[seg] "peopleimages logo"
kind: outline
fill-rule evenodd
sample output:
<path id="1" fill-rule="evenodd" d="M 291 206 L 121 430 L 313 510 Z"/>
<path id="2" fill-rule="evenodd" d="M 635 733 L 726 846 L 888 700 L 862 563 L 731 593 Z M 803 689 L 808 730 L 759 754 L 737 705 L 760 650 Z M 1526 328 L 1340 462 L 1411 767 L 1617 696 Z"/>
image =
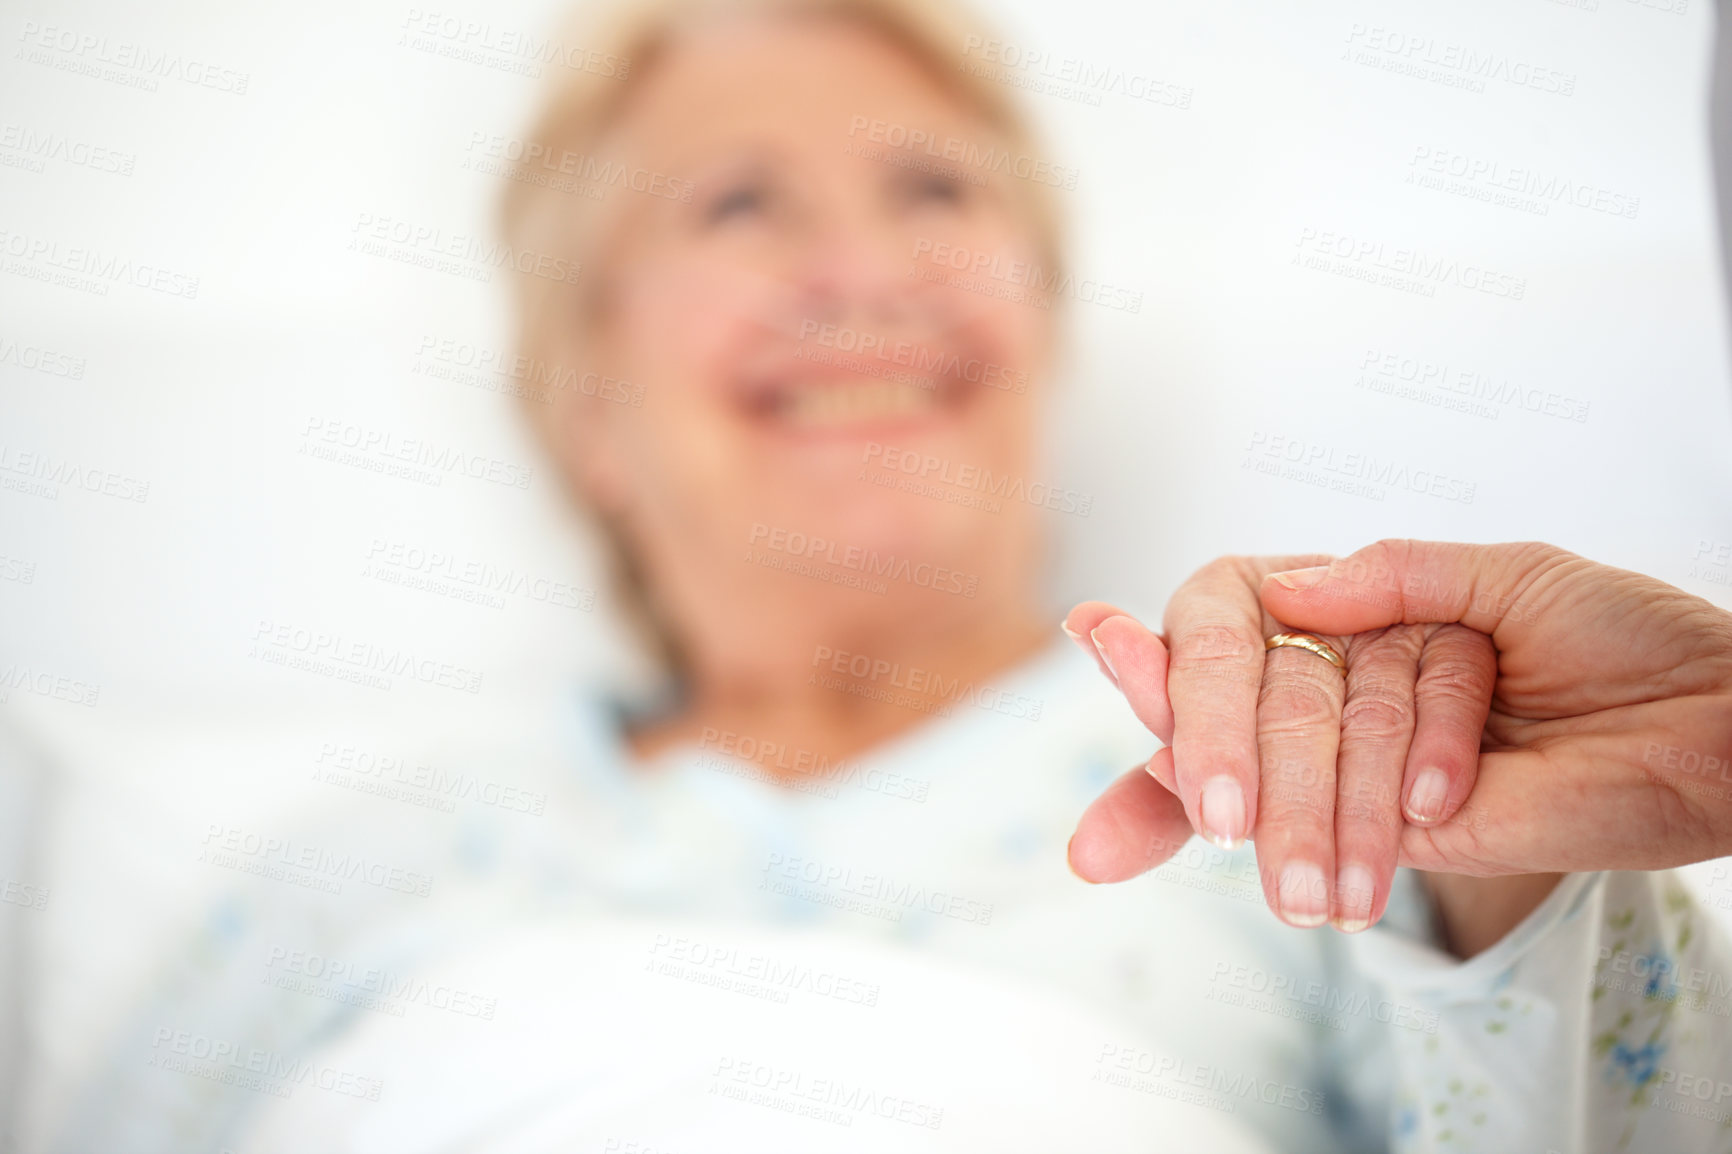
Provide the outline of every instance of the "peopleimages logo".
<path id="1" fill-rule="evenodd" d="M 483 673 L 393 646 L 385 646 L 328 632 L 262 618 L 255 629 L 250 655 L 266 662 L 328 675 L 344 674 L 340 680 L 355 680 L 376 688 L 390 689 L 392 677 L 404 676 L 423 684 L 474 694 L 480 693 Z"/>
<path id="2" fill-rule="evenodd" d="M 591 370 L 554 364 L 514 351 L 472 342 L 427 335 L 420 339 L 413 373 L 551 404 L 555 391 L 564 391 L 616 404 L 643 407 L 646 386 Z"/>
<path id="3" fill-rule="evenodd" d="M 20 882 L 10 879 L 0 879 L 0 902 L 36 910 L 42 910 L 46 908 L 50 895 L 50 890 L 46 887 L 26 882 Z"/>
<path id="4" fill-rule="evenodd" d="M 836 1077 L 812 1077 L 801 1071 L 781 1068 L 744 1058 L 720 1058 L 712 1075 L 716 1082 L 715 1092 L 730 1098 L 848 1127 L 855 1117 L 875 1118 L 935 1130 L 941 1128 L 944 1112 L 942 1108 Z"/>
<path id="5" fill-rule="evenodd" d="M 955 278 L 947 282 L 971 289 L 970 278 L 983 284 L 989 282 L 1033 291 L 1036 303 L 1043 297 L 1069 297 L 1081 302 L 1132 313 L 1140 312 L 1143 293 L 1054 269 L 1047 269 L 1032 261 L 1010 258 L 992 250 L 972 248 L 918 237 L 912 252 L 918 274 L 923 263 L 932 274 L 953 274 Z M 924 279 L 939 279 L 929 275 Z"/>
<path id="6" fill-rule="evenodd" d="M 50 131 L 39 131 L 23 125 L 11 122 L 0 125 L 0 152 L 18 153 L 31 171 L 43 171 L 47 161 L 59 161 L 72 166 L 123 176 L 132 176 L 137 160 L 136 154 L 128 153 Z M 0 157 L 0 164 L 8 163 Z"/>
<path id="7" fill-rule="evenodd" d="M 1688 575 L 1721 584 L 1732 584 L 1732 542 L 1724 542 L 1699 537 L 1691 560 L 1692 564 Z"/>
<path id="8" fill-rule="evenodd" d="M 759 889 L 870 914 L 891 921 L 900 921 L 903 911 L 917 910 L 971 924 L 990 925 L 994 909 L 993 904 L 874 871 L 857 871 L 851 866 L 804 857 L 771 853 L 764 867 Z M 852 906 L 842 898 L 859 899 Z"/>
<path id="9" fill-rule="evenodd" d="M 495 1016 L 498 998 L 428 981 L 423 977 L 304 950 L 272 944 L 265 963 L 266 980 L 278 987 L 399 1015 L 405 1003 L 491 1021 Z"/>
<path id="10" fill-rule="evenodd" d="M 1471 505 L 1478 489 L 1475 482 L 1432 470 L 1412 468 L 1405 463 L 1280 434 L 1257 431 L 1251 435 L 1243 467 L 1274 476 L 1304 481 L 1341 492 L 1381 500 L 1388 490 L 1398 490 Z"/>
<path id="11" fill-rule="evenodd" d="M 1483 92 L 1486 82 L 1500 82 L 1553 95 L 1570 96 L 1575 92 L 1576 76 L 1504 54 L 1375 25 L 1354 22 L 1345 37 L 1356 62 L 1429 79 L 1435 75 L 1457 82 L 1453 85 Z"/>
<path id="12" fill-rule="evenodd" d="M 370 255 L 381 256 L 438 271 L 461 271 L 475 279 L 488 280 L 493 269 L 503 268 L 557 282 L 577 283 L 581 272 L 580 262 L 545 253 L 514 249 L 511 245 L 478 235 L 448 232 L 440 228 L 362 211 L 351 228 L 347 248 Z"/>
<path id="13" fill-rule="evenodd" d="M 150 482 L 112 471 L 90 466 L 48 452 L 25 450 L 0 442 L 0 487 L 57 500 L 60 486 L 138 503 L 148 501 Z"/>
<path id="14" fill-rule="evenodd" d="M 160 80 L 172 80 L 233 95 L 246 95 L 251 74 L 187 57 L 178 52 L 160 51 L 145 45 L 32 21 L 25 21 L 18 39 L 28 49 L 42 50 L 43 58 L 29 57 L 34 63 L 50 63 L 64 70 L 111 80 L 129 72 L 129 86 L 155 92 Z M 61 60 L 56 63 L 48 53 L 60 53 Z"/>
<path id="15" fill-rule="evenodd" d="M 763 549 L 808 563 L 818 562 L 858 576 L 901 581 L 918 587 L 972 598 L 978 589 L 979 575 L 965 574 L 947 567 L 894 554 L 880 554 L 877 550 L 761 523 L 754 523 L 748 541 L 748 560 L 752 560 L 751 547 Z"/>
<path id="16" fill-rule="evenodd" d="M 83 379 L 87 363 L 85 358 L 45 348 L 38 345 L 23 344 L 16 340 L 0 336 L 0 366 L 12 365 L 18 368 L 75 381 Z"/>
<path id="17" fill-rule="evenodd" d="M 854 680 L 853 690 L 884 691 L 885 687 L 922 696 L 930 702 L 964 704 L 1031 721 L 1039 721 L 1045 701 L 936 671 L 889 660 L 821 645 L 815 648 L 811 667 Z M 831 687 L 838 687 L 832 678 L 826 678 Z M 874 692 L 864 692 L 857 695 L 872 696 Z"/>
<path id="18" fill-rule="evenodd" d="M 920 451 L 870 442 L 863 449 L 862 463 L 924 482 L 942 484 L 1012 502 L 1023 501 L 1035 506 L 1087 517 L 1092 508 L 1092 496 L 1042 481 L 1029 482 L 1022 478 L 972 464 L 958 463 Z"/>
<path id="19" fill-rule="evenodd" d="M 799 340 L 863 360 L 869 359 L 911 370 L 917 377 L 955 379 L 1017 393 L 1026 393 L 1028 386 L 1027 371 L 976 358 L 965 358 L 953 351 L 932 349 L 907 340 L 889 340 L 883 335 L 805 318 L 801 325 Z"/>
<path id="20" fill-rule="evenodd" d="M 520 596 L 528 600 L 553 607 L 584 611 L 594 609 L 595 590 L 525 573 L 513 567 L 502 567 L 474 558 L 464 558 L 436 549 L 427 549 L 397 541 L 375 538 L 365 555 L 362 575 L 402 587 L 419 589 L 493 607 L 503 607 L 503 596 Z"/>
<path id="21" fill-rule="evenodd" d="M 1293 263 L 1319 268 L 1309 261 L 1333 259 L 1342 267 L 1323 271 L 1337 271 L 1361 279 L 1403 287 L 1409 285 L 1430 290 L 1423 295 L 1432 295 L 1437 284 L 1446 284 L 1517 302 L 1525 298 L 1526 279 L 1495 271 L 1473 263 L 1431 255 L 1413 248 L 1391 246 L 1376 240 L 1306 227 L 1299 233 Z"/>
<path id="22" fill-rule="evenodd" d="M 156 1029 L 147 1063 L 151 1066 L 286 1098 L 299 1086 L 306 1085 L 343 1095 L 379 1102 L 383 1085 L 382 1080 L 319 1064 L 281 1052 L 241 1044 L 192 1031 L 163 1026 Z"/>
<path id="23" fill-rule="evenodd" d="M 47 282 L 53 281 L 56 272 L 72 279 L 65 286 L 106 296 L 109 285 L 124 284 L 191 301 L 198 297 L 200 277 L 92 247 L 62 245 L 59 241 L 0 228 L 0 256 L 23 261 L 21 265 L 7 267 L 6 271 Z"/>
<path id="24" fill-rule="evenodd" d="M 1496 420 L 1500 412 L 1518 410 L 1583 424 L 1588 418 L 1591 403 L 1570 396 L 1520 385 L 1479 369 L 1453 366 L 1446 362 L 1372 348 L 1363 355 L 1356 387 L 1430 403 L 1449 409 Z"/>
<path id="25" fill-rule="evenodd" d="M 1233 1113 L 1240 1103 L 1250 1101 L 1312 1115 L 1322 1115 L 1326 1104 L 1325 1092 L 1165 1054 L 1157 1054 L 1138 1047 L 1104 1043 L 1096 1060 L 1096 1068 L 1090 1080 Z"/>
<path id="26" fill-rule="evenodd" d="M 1502 161 L 1426 145 L 1417 145 L 1409 162 L 1408 181 L 1449 191 L 1450 187 L 1440 183 L 1426 184 L 1426 177 L 1450 178 L 1488 194 L 1509 194 L 1530 199 L 1543 211 L 1552 204 L 1561 203 L 1615 217 L 1636 219 L 1640 208 L 1640 198 L 1528 166 L 1507 164 Z"/>
<path id="27" fill-rule="evenodd" d="M 690 203 L 695 186 L 693 181 L 670 176 L 664 172 L 629 166 L 619 162 L 519 138 L 472 130 L 467 151 L 522 172 L 541 176 L 574 178 L 574 184 L 625 189 L 658 198 Z"/>
<path id="28" fill-rule="evenodd" d="M 321 743 L 312 779 L 454 813 L 456 799 L 501 810 L 539 816 L 545 812 L 548 796 L 545 792 L 524 789 L 464 771 L 450 771 L 421 760 L 330 742 Z"/>
<path id="29" fill-rule="evenodd" d="M 380 889 L 422 897 L 430 894 L 432 879 L 429 875 L 354 853 L 213 823 L 208 826 L 199 860 L 227 868 L 233 868 L 279 880 L 314 881 L 324 884 L 311 887 L 337 893 L 343 881 L 354 881 Z"/>
<path id="30" fill-rule="evenodd" d="M 864 137 L 866 142 L 951 163 L 977 172 L 1001 174 L 1074 191 L 1079 175 L 1079 170 L 991 145 L 985 146 L 965 138 L 939 134 L 930 130 L 855 114 L 850 120 L 849 137 Z"/>
<path id="31" fill-rule="evenodd" d="M 925 802 L 931 781 L 869 767 L 858 760 L 835 758 L 786 743 L 713 727 L 704 727 L 698 747 L 748 769 L 762 768 L 764 777 L 774 780 L 778 775 L 821 786 L 850 785 L 865 791 L 917 802 Z M 826 796 L 838 796 L 833 789 Z"/>
<path id="32" fill-rule="evenodd" d="M 1312 980 L 1220 960 L 1214 965 L 1206 1000 L 1236 1005 L 1345 1030 L 1345 1017 L 1365 1017 L 1384 1025 L 1430 1034 L 1437 1034 L 1440 1018 L 1438 1011 L 1382 999 L 1375 1000 L 1363 990 L 1346 989 Z"/>
<path id="33" fill-rule="evenodd" d="M 542 76 L 541 65 L 554 65 L 611 79 L 626 79 L 632 67 L 631 59 L 516 29 L 497 27 L 491 24 L 411 6 L 400 26 L 399 45 L 418 51 L 534 77 Z"/>
<path id="34" fill-rule="evenodd" d="M 78 679 L 14 663 L 0 668 L 0 704 L 7 703 L 14 691 L 22 691 L 72 704 L 93 707 L 97 705 L 102 686 L 84 682 Z"/>
<path id="35" fill-rule="evenodd" d="M 1190 108 L 1194 89 L 1160 79 L 1154 71 L 1140 72 L 1091 62 L 1009 42 L 969 34 L 964 41 L 962 70 L 1016 87 L 1073 99 L 1099 106 L 1105 93 L 1181 110 Z"/>
<path id="36" fill-rule="evenodd" d="M 791 993 L 804 993 L 870 1008 L 876 1006 L 880 991 L 880 985 L 769 955 L 743 951 L 733 946 L 705 940 L 658 933 L 648 950 L 659 974 L 786 1004 Z"/>
<path id="37" fill-rule="evenodd" d="M 388 465 L 411 479 L 430 478 L 435 486 L 447 475 L 457 475 L 519 489 L 527 489 L 534 475 L 534 468 L 439 444 L 418 437 L 402 436 L 393 431 L 367 427 L 336 418 L 307 417 L 298 454 L 385 472 Z"/>

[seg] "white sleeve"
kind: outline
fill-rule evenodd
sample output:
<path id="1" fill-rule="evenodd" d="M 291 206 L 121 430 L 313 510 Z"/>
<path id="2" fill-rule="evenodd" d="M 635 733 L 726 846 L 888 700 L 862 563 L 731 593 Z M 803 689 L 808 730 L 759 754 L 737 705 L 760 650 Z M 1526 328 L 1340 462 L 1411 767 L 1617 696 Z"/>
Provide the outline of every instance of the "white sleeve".
<path id="1" fill-rule="evenodd" d="M 1493 948 L 1464 963 L 1415 938 L 1375 929 L 1353 940 L 1354 962 L 1396 1002 L 1436 1012 L 1436 1032 L 1388 1030 L 1394 1082 L 1389 1148 L 1402 1154 L 1516 1150 L 1546 1153 L 1732 1151 L 1732 944 L 1672 873 L 1570 874 L 1527 919 Z"/>

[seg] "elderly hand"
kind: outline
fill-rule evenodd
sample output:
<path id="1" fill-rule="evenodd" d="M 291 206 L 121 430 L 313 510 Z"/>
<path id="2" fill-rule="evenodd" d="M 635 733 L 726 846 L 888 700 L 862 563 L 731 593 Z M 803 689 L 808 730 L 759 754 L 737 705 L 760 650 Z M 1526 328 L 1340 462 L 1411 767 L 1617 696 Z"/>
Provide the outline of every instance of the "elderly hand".
<path id="1" fill-rule="evenodd" d="M 1231 847 L 1253 833 L 1266 897 L 1280 918 L 1295 926 L 1317 926 L 1329 919 L 1345 931 L 1359 930 L 1379 919 L 1388 898 L 1404 824 L 1402 798 L 1413 819 L 1434 822 L 1451 817 L 1471 789 L 1496 672 L 1490 640 L 1457 624 L 1398 625 L 1347 635 L 1317 635 L 1344 659 L 1345 673 L 1319 654 L 1295 646 L 1265 650 L 1265 638 L 1286 628 L 1258 604 L 1258 589 L 1266 574 L 1325 561 L 1320 557 L 1224 558 L 1199 571 L 1175 594 L 1165 613 L 1166 643 L 1112 606 L 1085 602 L 1068 615 L 1064 628 L 1099 657 L 1142 721 L 1170 747 L 1117 783 L 1088 811 L 1072 844 L 1072 868 L 1089 880 L 1118 881 L 1160 864 L 1194 827 L 1216 844 Z"/>
<path id="2" fill-rule="evenodd" d="M 1135 710 L 1158 736 L 1171 734 L 1172 750 L 1156 755 L 1145 782 L 1162 781 L 1183 800 L 1183 813 L 1203 831 L 1233 837 L 1231 797 L 1224 784 L 1215 790 L 1229 804 L 1210 806 L 1207 788 L 1222 778 L 1248 783 L 1244 828 L 1256 830 L 1267 891 L 1281 910 L 1280 882 L 1289 863 L 1311 854 L 1310 864 L 1336 870 L 1337 904 L 1341 876 L 1357 859 L 1354 845 L 1376 847 L 1365 831 L 1336 819 L 1332 847 L 1319 805 L 1295 821 L 1285 808 L 1268 809 L 1272 778 L 1282 774 L 1282 753 L 1299 745 L 1290 709 L 1302 717 L 1311 768 L 1327 753 L 1325 672 L 1334 668 L 1305 651 L 1271 650 L 1264 677 L 1281 687 L 1275 659 L 1309 659 L 1319 668 L 1296 674 L 1308 687 L 1291 696 L 1312 702 L 1264 717 L 1271 694 L 1249 692 L 1255 629 L 1311 628 L 1348 658 L 1339 780 L 1377 783 L 1394 780 L 1398 763 L 1408 824 L 1399 832 L 1400 861 L 1427 870 L 1483 876 L 1592 869 L 1663 869 L 1732 851 L 1732 614 L 1645 576 L 1595 564 L 1548 545 L 1485 546 L 1383 541 L 1351 556 L 1220 560 L 1193 577 L 1174 597 L 1165 620 L 1170 647 L 1129 619 L 1093 602 L 1071 611 L 1066 628 L 1092 638 Z M 1350 703 L 1361 639 L 1406 637 L 1381 630 L 1450 627 L 1450 634 L 1430 633 L 1418 657 L 1410 748 L 1397 762 L 1393 697 L 1386 686 L 1369 697 L 1365 712 L 1383 717 L 1384 736 L 1367 768 L 1349 769 L 1357 741 L 1348 737 L 1358 710 Z M 1131 774 L 1117 783 L 1085 815 L 1072 849 L 1073 866 L 1092 880 L 1117 880 L 1159 863 L 1133 818 L 1164 806 Z M 1443 730 L 1432 730 L 1424 703 L 1427 666 L 1451 671 L 1437 683 Z M 1460 728 L 1476 713 L 1485 718 L 1483 748 L 1462 762 Z M 1485 642 L 1496 648 L 1489 713 L 1479 709 Z M 1331 912 L 1339 926 L 1359 922 L 1342 907 Z M 1247 611 L 1247 591 L 1255 590 L 1256 614 Z M 1424 647 L 1444 646 L 1428 664 Z"/>

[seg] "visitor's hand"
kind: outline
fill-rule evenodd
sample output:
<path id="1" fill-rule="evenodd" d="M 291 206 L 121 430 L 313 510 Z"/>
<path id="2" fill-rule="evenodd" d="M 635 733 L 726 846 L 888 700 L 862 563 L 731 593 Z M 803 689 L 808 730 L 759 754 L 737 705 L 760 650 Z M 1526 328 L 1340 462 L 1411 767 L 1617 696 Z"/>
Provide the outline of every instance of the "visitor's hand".
<path id="1" fill-rule="evenodd" d="M 1266 609 L 1298 628 L 1368 629 L 1394 622 L 1457 621 L 1490 637 L 1498 653 L 1498 677 L 1472 804 L 1477 823 L 1452 822 L 1411 830 L 1404 840 L 1404 857 L 1418 868 L 1482 875 L 1540 871 L 1668 868 L 1732 852 L 1732 614 L 1648 576 L 1611 568 L 1544 544 L 1468 545 L 1386 540 L 1325 567 L 1266 579 L 1260 592 Z"/>
<path id="2" fill-rule="evenodd" d="M 1651 578 L 1602 566 L 1544 544 L 1481 546 L 1385 541 L 1339 561 L 1321 557 L 1220 560 L 1202 571 L 1176 593 L 1165 621 L 1173 653 L 1169 680 L 1167 647 L 1133 620 L 1092 602 L 1072 611 L 1066 628 L 1100 643 L 1138 717 L 1174 746 L 1151 761 L 1153 776 L 1178 793 L 1193 824 L 1207 832 L 1231 834 L 1201 802 L 1206 784 L 1224 775 L 1270 790 L 1269 742 L 1255 689 L 1247 627 L 1313 629 L 1348 658 L 1350 686 L 1364 637 L 1390 637 L 1385 628 L 1464 627 L 1497 650 L 1482 750 L 1461 764 L 1460 727 L 1483 699 L 1477 663 L 1460 632 L 1442 636 L 1451 674 L 1437 685 L 1449 724 L 1432 744 L 1419 679 L 1415 680 L 1413 737 L 1401 776 L 1408 825 L 1399 833 L 1400 861 L 1421 869 L 1483 876 L 1581 870 L 1665 868 L 1732 851 L 1732 615 Z M 1153 808 L 1145 786 L 1128 775 L 1089 809 L 1072 844 L 1073 867 L 1092 880 L 1119 880 L 1158 863 L 1133 817 Z M 1246 822 L 1257 831 L 1267 890 L 1276 856 L 1263 843 L 1271 816 L 1255 811 L 1257 794 L 1247 793 Z M 1323 669 L 1299 674 L 1315 704 L 1333 667 L 1308 653 L 1280 648 L 1268 657 L 1307 658 Z M 1391 780 L 1394 743 L 1385 739 L 1372 783 Z M 1356 707 L 1345 708 L 1341 759 L 1347 760 Z M 1392 695 L 1379 691 L 1364 710 L 1387 716 Z M 1337 821 L 1335 860 L 1344 869 L 1352 860 Z M 1262 610 L 1247 613 L 1245 589 L 1256 589 Z M 1259 740 L 1248 747 L 1245 735 L 1252 716 Z M 1443 774 L 1440 795 L 1425 770 Z"/>

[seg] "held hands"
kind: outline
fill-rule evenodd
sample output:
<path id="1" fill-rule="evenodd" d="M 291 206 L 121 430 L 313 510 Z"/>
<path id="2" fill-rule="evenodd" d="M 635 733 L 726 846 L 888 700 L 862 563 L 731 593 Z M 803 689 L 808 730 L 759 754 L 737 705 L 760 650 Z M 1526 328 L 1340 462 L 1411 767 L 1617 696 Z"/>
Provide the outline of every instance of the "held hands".
<path id="1" fill-rule="evenodd" d="M 1481 546 L 1385 541 L 1338 561 L 1322 556 L 1220 559 L 1188 579 L 1165 610 L 1165 640 L 1110 606 L 1085 602 L 1067 615 L 1065 630 L 1098 657 L 1140 718 L 1169 747 L 1112 785 L 1085 813 L 1070 847 L 1073 869 L 1092 881 L 1123 881 L 1165 861 L 1195 829 L 1222 845 L 1253 837 L 1268 903 L 1289 924 L 1359 930 L 1381 917 L 1395 866 L 1481 876 L 1611 868 L 1658 869 L 1732 852 L 1732 615 L 1651 578 L 1601 566 L 1544 544 Z M 1297 646 L 1263 650 L 1271 633 L 1307 629 L 1344 658 L 1347 672 Z"/>

